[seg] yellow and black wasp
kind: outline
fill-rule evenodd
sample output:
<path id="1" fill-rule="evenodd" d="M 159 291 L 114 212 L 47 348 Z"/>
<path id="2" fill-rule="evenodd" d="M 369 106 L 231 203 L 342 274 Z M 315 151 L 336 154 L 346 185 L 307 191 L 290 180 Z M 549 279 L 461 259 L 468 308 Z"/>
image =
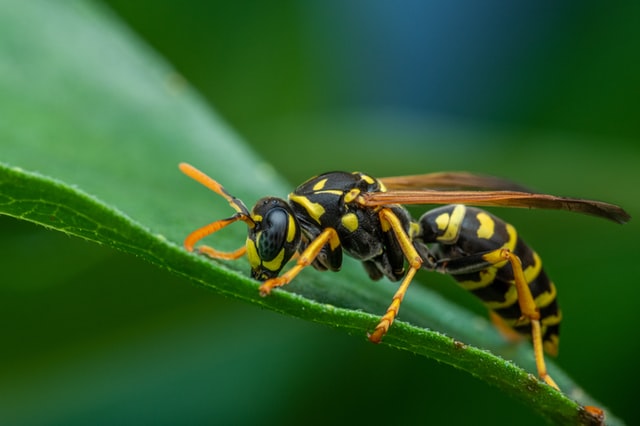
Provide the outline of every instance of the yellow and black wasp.
<path id="1" fill-rule="evenodd" d="M 237 221 L 245 222 L 249 230 L 245 246 L 231 253 L 219 251 L 209 246 L 198 246 L 199 252 L 215 259 L 236 259 L 247 253 L 253 278 L 263 281 L 259 292 L 266 297 L 274 288 L 288 284 L 302 269 L 310 265 L 319 270 L 339 271 L 344 252 L 362 262 L 372 280 L 386 277 L 393 281 L 402 281 L 389 307 L 369 337 L 372 342 L 380 342 L 398 314 L 401 302 L 416 272 L 421 268 L 451 275 L 463 287 L 481 299 L 490 310 L 494 319 L 519 333 L 531 336 L 538 374 L 542 380 L 557 389 L 557 385 L 547 373 L 543 351 L 555 356 L 558 350 L 561 313 L 556 302 L 556 287 L 545 273 L 539 256 L 521 239 L 513 226 L 485 211 L 468 205 L 558 209 L 585 213 L 624 223 L 631 218 L 621 207 L 603 202 L 533 193 L 507 180 L 461 172 L 440 173 L 377 179 L 363 173 L 329 172 L 309 179 L 289 194 L 288 201 L 272 197 L 261 198 L 250 212 L 242 201 L 229 194 L 219 183 L 188 164 L 182 163 L 179 168 L 187 175 L 225 198 L 236 212 L 233 216 L 209 224 L 189 234 L 183 244 L 191 252 L 199 240 Z M 427 212 L 416 221 L 401 204 L 446 204 Z M 279 276 L 286 263 L 297 255 L 295 265 Z"/>

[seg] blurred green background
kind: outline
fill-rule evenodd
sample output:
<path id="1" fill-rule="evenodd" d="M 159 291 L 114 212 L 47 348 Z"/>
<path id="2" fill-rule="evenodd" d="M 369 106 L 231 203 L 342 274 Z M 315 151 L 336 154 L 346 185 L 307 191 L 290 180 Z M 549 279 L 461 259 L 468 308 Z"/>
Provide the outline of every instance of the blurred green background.
<path id="1" fill-rule="evenodd" d="M 111 0 L 104 3 L 180 72 L 275 170 L 294 185 L 314 174 L 333 169 L 360 170 L 379 176 L 461 169 L 505 176 L 544 192 L 608 200 L 622 205 L 637 219 L 640 149 L 640 6 L 633 2 L 605 7 L 597 3 L 475 2 L 292 1 L 272 2 L 138 1 Z M 0 216 L 3 281 L 1 286 L 0 417 L 14 424 L 268 424 L 341 422 L 463 424 L 467 423 L 538 424 L 539 418 L 502 394 L 466 374 L 410 354 L 368 344 L 363 336 L 350 336 L 211 294 L 126 255 Z M 637 277 L 636 268 L 638 220 L 621 227 L 600 220 L 559 212 L 498 210 L 541 255 L 558 288 L 564 317 L 559 365 L 593 395 L 630 424 L 640 423 L 634 397 L 640 374 L 635 355 L 640 348 L 636 324 Z M 450 280 L 424 273 L 420 280 L 481 314 L 484 309 Z"/>

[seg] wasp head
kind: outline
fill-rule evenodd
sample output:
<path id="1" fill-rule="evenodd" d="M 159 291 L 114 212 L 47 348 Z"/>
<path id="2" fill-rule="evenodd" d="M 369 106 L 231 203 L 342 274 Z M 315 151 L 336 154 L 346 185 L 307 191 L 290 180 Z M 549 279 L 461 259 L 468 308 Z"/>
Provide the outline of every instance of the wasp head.
<path id="1" fill-rule="evenodd" d="M 298 249 L 301 239 L 300 228 L 293 212 L 290 207 L 283 199 L 268 197 L 258 201 L 254 207 L 250 216 L 255 226 L 250 227 L 246 243 L 247 253 L 251 268 L 253 278 L 263 281 L 277 276 L 285 264 L 291 259 Z"/>

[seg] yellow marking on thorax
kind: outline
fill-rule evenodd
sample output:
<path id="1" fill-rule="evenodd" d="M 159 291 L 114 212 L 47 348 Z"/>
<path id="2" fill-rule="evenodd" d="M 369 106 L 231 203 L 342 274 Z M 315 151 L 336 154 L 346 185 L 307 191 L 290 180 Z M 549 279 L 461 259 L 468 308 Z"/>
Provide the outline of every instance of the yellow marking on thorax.
<path id="1" fill-rule="evenodd" d="M 341 244 L 340 240 L 336 231 L 335 233 L 334 231 L 333 235 L 329 241 L 329 244 L 330 248 L 332 251 L 337 249 Z"/>
<path id="2" fill-rule="evenodd" d="M 449 222 L 450 218 L 450 217 L 449 213 L 443 213 L 436 217 L 435 222 L 439 230 L 445 230 Z"/>
<path id="3" fill-rule="evenodd" d="M 391 230 L 391 226 L 388 221 L 384 220 L 381 220 L 380 222 L 382 231 L 385 232 L 389 232 L 387 231 Z"/>
<path id="4" fill-rule="evenodd" d="M 444 232 L 442 236 L 438 237 L 437 240 L 447 243 L 451 243 L 455 241 L 458 237 L 460 230 L 460 226 L 464 218 L 466 211 L 466 207 L 463 205 L 456 205 L 451 213 Z M 437 225 L 441 230 L 439 220 L 443 220 L 440 215 L 436 220 Z"/>
<path id="5" fill-rule="evenodd" d="M 482 212 L 477 214 L 476 218 L 477 218 L 480 224 L 477 231 L 477 237 L 485 239 L 490 239 L 494 234 L 495 222 L 486 212 Z"/>
<path id="6" fill-rule="evenodd" d="M 329 190 L 325 190 L 317 191 L 317 193 L 330 194 L 337 195 L 335 196 L 340 196 L 345 192 L 337 189 L 331 190 L 327 189 Z"/>
<path id="7" fill-rule="evenodd" d="M 314 191 L 318 191 L 324 188 L 325 185 L 327 181 L 327 178 L 326 178 L 319 181 L 312 187 Z"/>
<path id="8" fill-rule="evenodd" d="M 324 207 L 319 203 L 315 203 L 310 201 L 307 197 L 303 196 L 299 196 L 294 194 L 289 194 L 289 200 L 298 204 L 302 206 L 306 210 L 310 217 L 320 224 L 320 220 L 321 216 L 325 213 Z"/>
<path id="9" fill-rule="evenodd" d="M 368 175 L 361 173 L 357 172 L 355 173 L 359 173 L 361 178 L 366 182 L 369 184 L 371 184 L 375 183 L 376 180 L 372 177 Z"/>
<path id="10" fill-rule="evenodd" d="M 361 191 L 359 189 L 355 188 L 351 190 L 344 195 L 344 202 L 346 203 L 350 203 L 359 196 Z"/>
<path id="11" fill-rule="evenodd" d="M 357 229 L 359 225 L 357 216 L 353 213 L 348 213 L 341 217 L 342 226 L 343 225 L 348 231 L 353 232 Z"/>

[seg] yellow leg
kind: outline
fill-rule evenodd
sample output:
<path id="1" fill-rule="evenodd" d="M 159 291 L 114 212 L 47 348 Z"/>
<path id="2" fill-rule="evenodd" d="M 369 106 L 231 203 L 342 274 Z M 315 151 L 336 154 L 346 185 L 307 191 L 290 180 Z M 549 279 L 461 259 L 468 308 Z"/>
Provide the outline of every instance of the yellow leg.
<path id="1" fill-rule="evenodd" d="M 400 305 L 409 286 L 418 268 L 411 267 L 407 273 L 396 293 L 393 297 L 391 305 L 388 308 L 385 314 L 381 319 L 373 332 L 368 336 L 370 341 L 374 343 L 379 343 L 392 324 L 399 311 Z"/>
<path id="2" fill-rule="evenodd" d="M 297 259 L 295 266 L 279 277 L 272 278 L 264 282 L 259 288 L 261 296 L 267 296 L 273 288 L 282 286 L 288 284 L 304 268 L 310 265 L 315 259 L 326 244 L 329 243 L 332 248 L 339 246 L 340 242 L 338 238 L 337 233 L 333 228 L 327 228 L 317 236 L 304 250 Z"/>
<path id="3" fill-rule="evenodd" d="M 413 278 L 416 272 L 422 266 L 422 259 L 414 247 L 408 235 L 404 230 L 400 221 L 390 209 L 384 208 L 379 211 L 379 214 L 384 232 L 391 229 L 396 237 L 406 258 L 410 264 L 410 268 L 403 280 L 400 286 L 393 297 L 392 302 L 374 330 L 369 336 L 369 340 L 374 343 L 379 343 L 392 324 L 399 311 L 400 305 Z"/>
<path id="4" fill-rule="evenodd" d="M 543 380 L 549 385 L 556 389 L 556 390 L 560 391 L 559 387 L 547 372 L 544 358 L 544 354 L 543 350 L 541 329 L 539 320 L 531 320 L 532 332 L 532 339 L 535 359 L 539 377 Z"/>
<path id="5" fill-rule="evenodd" d="M 540 320 L 540 314 L 533 297 L 523 272 L 522 265 L 520 258 L 509 250 L 505 249 L 499 249 L 482 256 L 485 260 L 493 264 L 497 264 L 505 261 L 509 261 L 512 267 L 516 287 L 518 295 L 518 300 L 523 317 L 530 320 L 532 331 L 532 340 L 536 365 L 539 377 L 548 384 L 558 390 L 560 390 L 556 383 L 547 372 L 544 356 Z"/>
<path id="6" fill-rule="evenodd" d="M 217 259 L 230 260 L 235 260 L 243 256 L 246 252 L 246 246 L 241 247 L 233 252 L 223 252 L 215 249 L 209 246 L 203 245 L 198 247 L 198 252 L 202 254 L 206 255 L 211 258 Z"/>

